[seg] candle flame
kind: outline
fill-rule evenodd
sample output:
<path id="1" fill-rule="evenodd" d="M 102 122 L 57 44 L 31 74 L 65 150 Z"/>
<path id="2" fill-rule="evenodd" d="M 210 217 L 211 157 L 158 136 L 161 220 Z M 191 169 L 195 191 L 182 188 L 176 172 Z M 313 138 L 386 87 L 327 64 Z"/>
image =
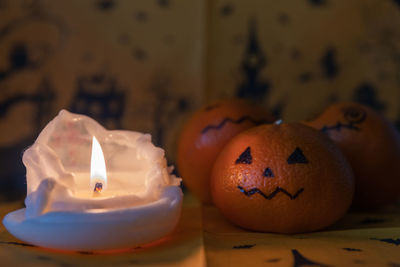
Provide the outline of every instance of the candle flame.
<path id="1" fill-rule="evenodd" d="M 90 178 L 90 186 L 95 192 L 99 192 L 106 189 L 107 185 L 107 178 L 105 162 L 104 155 L 101 147 L 98 141 L 95 136 L 93 136 L 92 145 L 91 163 Z"/>

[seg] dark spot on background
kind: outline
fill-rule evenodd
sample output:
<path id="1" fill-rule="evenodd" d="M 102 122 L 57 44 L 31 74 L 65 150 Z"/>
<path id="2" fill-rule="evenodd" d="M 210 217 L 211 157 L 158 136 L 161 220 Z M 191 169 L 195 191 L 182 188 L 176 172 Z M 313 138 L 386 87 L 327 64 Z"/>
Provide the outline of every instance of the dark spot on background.
<path id="1" fill-rule="evenodd" d="M 87 115 L 109 128 L 114 129 L 122 129 L 122 119 L 124 114 L 126 94 L 125 93 L 125 89 L 119 86 L 115 78 L 103 73 L 95 73 L 97 74 L 86 76 L 81 76 L 77 78 L 76 85 L 75 94 L 70 103 L 69 109 L 72 112 Z"/>
<path id="2" fill-rule="evenodd" d="M 281 100 L 271 109 L 271 111 L 272 115 L 276 118 L 281 118 L 282 116 L 283 111 L 285 106 L 286 106 L 286 98 L 285 98 Z"/>
<path id="3" fill-rule="evenodd" d="M 394 2 L 399 8 L 400 6 L 400 0 L 393 0 L 393 4 Z"/>
<path id="4" fill-rule="evenodd" d="M 299 82 L 304 83 L 310 82 L 311 81 L 313 77 L 312 78 L 312 73 L 310 72 L 304 72 L 300 74 L 298 78 L 299 80 Z"/>
<path id="5" fill-rule="evenodd" d="M 282 259 L 279 258 L 272 258 L 264 261 L 268 263 L 273 263 L 278 262 Z"/>
<path id="6" fill-rule="evenodd" d="M 244 245 L 240 245 L 234 246 L 231 248 L 236 249 L 249 249 L 255 246 L 255 244 L 246 244 Z"/>
<path id="7" fill-rule="evenodd" d="M 234 8 L 232 4 L 230 3 L 228 3 L 224 5 L 220 8 L 220 15 L 223 16 L 228 16 L 232 14 L 234 10 Z"/>
<path id="8" fill-rule="evenodd" d="M 126 34 L 121 34 L 118 39 L 119 43 L 125 45 L 129 44 L 131 42 L 131 38 L 130 35 L 125 33 Z"/>
<path id="9" fill-rule="evenodd" d="M 13 48 L 9 56 L 9 60 L 12 65 L 11 67 L 15 70 L 16 69 L 20 69 L 26 67 L 29 63 L 28 49 L 25 44 L 21 44 L 23 43 L 19 44 L 16 44 Z"/>
<path id="10" fill-rule="evenodd" d="M 178 110 L 181 112 L 185 111 L 189 108 L 189 104 L 187 100 L 184 98 L 180 98 L 178 101 Z"/>
<path id="11" fill-rule="evenodd" d="M 302 58 L 302 54 L 300 50 L 296 49 L 293 49 L 291 53 L 290 54 L 291 59 L 295 61 L 300 60 Z"/>
<path id="12" fill-rule="evenodd" d="M 336 77 L 334 76 L 337 76 L 339 69 L 338 65 L 336 61 L 336 51 L 332 48 L 328 48 L 325 52 L 321 59 L 321 66 L 325 77 L 329 79 L 332 79 Z"/>
<path id="13" fill-rule="evenodd" d="M 261 76 L 263 70 L 267 64 L 267 58 L 264 53 L 258 39 L 257 32 L 256 23 L 255 19 L 250 19 L 249 24 L 247 44 L 245 48 L 244 55 L 240 65 L 240 68 L 243 73 L 244 78 L 242 82 L 238 85 L 236 96 L 243 98 L 247 98 L 252 100 L 256 102 L 261 102 L 268 94 L 271 86 L 269 81 Z"/>
<path id="14" fill-rule="evenodd" d="M 280 13 L 277 18 L 277 20 L 280 24 L 284 26 L 288 25 L 291 21 L 289 15 L 286 13 Z"/>
<path id="15" fill-rule="evenodd" d="M 341 248 L 344 250 L 352 252 L 361 252 L 362 250 L 361 249 L 351 248 Z"/>
<path id="16" fill-rule="evenodd" d="M 389 262 L 388 265 L 390 267 L 400 267 L 400 263 Z"/>
<path id="17" fill-rule="evenodd" d="M 135 14 L 135 18 L 138 22 L 145 23 L 148 19 L 148 13 L 147 13 L 144 11 L 137 11 Z"/>
<path id="18" fill-rule="evenodd" d="M 366 225 L 373 224 L 381 223 L 385 222 L 385 219 L 377 218 L 370 218 L 368 217 L 364 219 L 359 223 L 362 224 Z"/>
<path id="19" fill-rule="evenodd" d="M 113 9 L 114 7 L 115 9 L 116 4 L 115 0 L 98 0 L 96 4 L 97 8 L 99 8 L 101 10 L 105 11 L 109 11 Z"/>
<path id="20" fill-rule="evenodd" d="M 156 1 L 158 5 L 162 8 L 166 8 L 170 7 L 171 3 L 170 4 L 170 0 L 158 0 Z"/>
<path id="21" fill-rule="evenodd" d="M 308 0 L 308 1 L 311 5 L 319 7 L 320 6 L 326 5 L 327 4 L 327 0 Z"/>
<path id="22" fill-rule="evenodd" d="M 385 104 L 378 99 L 378 93 L 377 95 L 378 90 L 375 86 L 368 82 L 364 82 L 366 83 L 361 83 L 355 90 L 354 94 L 353 95 L 353 100 L 357 102 L 368 106 L 378 111 L 382 111 L 385 110 Z"/>
<path id="23" fill-rule="evenodd" d="M 139 48 L 135 48 L 133 51 L 133 54 L 134 58 L 138 60 L 138 61 L 142 61 L 146 60 L 148 56 L 146 52 L 146 51 L 142 50 L 144 49 Z"/>

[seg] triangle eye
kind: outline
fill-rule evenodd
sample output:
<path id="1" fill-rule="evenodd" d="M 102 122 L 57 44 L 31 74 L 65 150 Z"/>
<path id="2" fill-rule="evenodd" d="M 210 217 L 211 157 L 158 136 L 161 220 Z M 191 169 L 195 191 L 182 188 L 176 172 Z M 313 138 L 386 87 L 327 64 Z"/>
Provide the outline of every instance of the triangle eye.
<path id="1" fill-rule="evenodd" d="M 272 177 L 270 178 L 274 177 L 274 175 L 271 169 L 269 167 L 265 169 L 263 174 L 265 178 L 266 177 Z"/>
<path id="2" fill-rule="evenodd" d="M 251 148 L 249 147 L 248 146 L 244 152 L 242 152 L 242 153 L 235 162 L 235 164 L 250 164 L 252 163 Z"/>
<path id="3" fill-rule="evenodd" d="M 304 155 L 301 149 L 297 147 L 296 148 L 292 154 L 288 157 L 287 162 L 289 164 L 295 164 L 299 163 L 303 164 L 307 164 L 308 162 L 307 158 Z"/>

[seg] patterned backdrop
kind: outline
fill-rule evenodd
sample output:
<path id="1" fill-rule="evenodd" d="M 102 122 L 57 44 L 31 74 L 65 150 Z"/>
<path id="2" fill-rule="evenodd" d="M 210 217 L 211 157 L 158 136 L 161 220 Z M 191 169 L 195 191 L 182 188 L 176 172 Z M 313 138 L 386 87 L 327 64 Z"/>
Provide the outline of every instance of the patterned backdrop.
<path id="1" fill-rule="evenodd" d="M 188 114 L 206 102 L 218 98 L 235 96 L 253 99 L 267 106 L 278 116 L 288 121 L 306 119 L 329 103 L 339 100 L 352 100 L 367 104 L 384 113 L 400 126 L 400 1 L 392 0 L 284 0 L 280 1 L 198 0 L 69 0 L 0 0 L 0 192 L 8 198 L 24 196 L 25 171 L 21 161 L 22 151 L 30 145 L 47 122 L 63 108 L 91 116 L 110 129 L 121 128 L 151 133 L 156 144 L 165 147 L 169 161 L 173 164 L 178 132 Z"/>

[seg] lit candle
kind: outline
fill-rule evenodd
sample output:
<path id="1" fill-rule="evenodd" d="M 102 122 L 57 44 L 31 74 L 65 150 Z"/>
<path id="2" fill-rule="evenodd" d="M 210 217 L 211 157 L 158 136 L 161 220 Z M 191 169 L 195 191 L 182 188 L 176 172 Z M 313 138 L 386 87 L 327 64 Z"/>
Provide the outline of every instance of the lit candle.
<path id="1" fill-rule="evenodd" d="M 105 250 L 127 248 L 157 240 L 171 232 L 178 222 L 182 200 L 182 192 L 179 186 L 180 179 L 171 174 L 172 168 L 167 166 L 163 150 L 152 145 L 150 135 L 128 131 L 108 131 L 89 117 L 61 111 L 59 115 L 45 127 L 33 145 L 24 152 L 23 161 L 27 169 L 27 196 L 25 200 L 26 208 L 9 213 L 5 216 L 3 223 L 9 232 L 25 242 L 44 247 L 67 250 Z"/>

